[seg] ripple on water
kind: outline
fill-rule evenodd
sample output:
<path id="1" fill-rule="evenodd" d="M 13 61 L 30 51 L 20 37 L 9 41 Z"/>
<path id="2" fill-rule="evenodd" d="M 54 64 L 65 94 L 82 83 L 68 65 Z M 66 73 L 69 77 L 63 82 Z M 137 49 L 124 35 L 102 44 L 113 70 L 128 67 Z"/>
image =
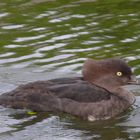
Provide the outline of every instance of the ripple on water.
<path id="1" fill-rule="evenodd" d="M 41 31 L 47 29 L 44 27 L 40 27 L 36 28 L 34 28 L 30 31 Z"/>
<path id="2" fill-rule="evenodd" d="M 14 52 L 8 52 L 4 54 L 0 54 L 0 58 L 9 57 L 17 53 Z"/>
<path id="3" fill-rule="evenodd" d="M 35 19 L 40 19 L 46 17 L 51 16 L 58 13 L 56 12 L 58 11 L 44 11 L 46 12 L 36 16 Z"/>
<path id="4" fill-rule="evenodd" d="M 85 18 L 85 15 L 79 15 L 81 14 L 77 15 L 70 15 L 63 17 L 49 20 L 50 23 L 57 23 L 61 22 L 72 19 L 73 18 Z"/>
<path id="5" fill-rule="evenodd" d="M 18 38 L 13 41 L 15 42 L 22 42 L 34 40 L 39 39 L 46 37 L 46 35 L 36 35 L 38 36 L 26 37 L 18 37 Z"/>
<path id="6" fill-rule="evenodd" d="M 54 63 L 50 63 L 45 65 L 40 66 L 37 70 L 33 70 L 36 72 L 42 72 L 46 71 L 50 69 L 53 69 L 54 74 L 55 73 L 59 73 L 59 75 L 65 76 L 68 74 L 66 73 L 71 73 L 71 75 L 77 76 L 77 73 L 78 75 L 81 74 L 81 67 L 83 64 L 83 60 L 84 62 L 85 58 L 77 58 L 65 61 L 63 58 L 62 60 L 64 60 L 64 61 L 60 61 L 59 63 L 59 58 L 57 62 L 56 59 L 58 57 L 56 57 L 53 62 Z M 79 68 L 77 71 L 77 67 L 78 68 L 80 67 L 80 71 Z M 47 58 L 45 61 L 48 62 Z M 44 62 L 44 60 L 43 60 L 40 62 Z M 70 55 L 71 58 L 73 55 Z"/>
<path id="7" fill-rule="evenodd" d="M 25 47 L 27 45 L 18 45 L 14 44 L 10 44 L 3 47 L 6 48 L 14 48 Z"/>
<path id="8" fill-rule="evenodd" d="M 52 50 L 63 47 L 67 45 L 66 43 L 57 43 L 53 45 L 50 45 L 49 47 L 49 45 L 45 47 L 40 48 L 35 51 L 37 52 L 48 51 Z"/>
<path id="9" fill-rule="evenodd" d="M 35 60 L 35 62 L 49 62 L 58 61 L 56 60 L 60 61 L 59 60 L 68 58 L 74 56 L 74 54 L 61 54 L 63 55 L 58 55 L 50 58 L 39 60 Z"/>
<path id="10" fill-rule="evenodd" d="M 33 58 L 40 58 L 44 56 L 43 54 L 39 53 L 33 53 L 35 54 L 24 55 L 26 56 L 21 56 L 16 58 L 12 58 L 2 59 L 0 60 L 0 64 L 4 64 L 16 62 L 26 60 Z"/>
<path id="11" fill-rule="evenodd" d="M 51 40 L 47 42 L 55 42 L 55 41 L 68 39 L 77 37 L 81 35 L 86 35 L 90 33 L 86 31 L 83 32 L 79 32 L 72 34 L 67 34 L 59 36 L 54 37 L 50 39 Z"/>
<path id="12" fill-rule="evenodd" d="M 0 13 L 0 18 L 1 18 L 5 17 L 9 15 L 9 13 Z"/>
<path id="13" fill-rule="evenodd" d="M 9 30 L 22 28 L 26 25 L 5 25 L 7 26 L 2 26 L 2 30 L 3 29 Z"/>
<path id="14" fill-rule="evenodd" d="M 137 41 L 135 39 L 131 38 L 127 38 L 123 40 L 120 41 L 124 43 L 128 42 L 132 42 Z"/>
<path id="15" fill-rule="evenodd" d="M 63 140 L 68 140 L 66 139 L 73 140 L 81 140 L 81 135 L 84 140 L 87 140 L 92 137 L 84 135 L 83 133 L 87 133 L 85 131 L 72 129 L 72 128 L 67 129 L 67 126 L 70 125 L 71 125 L 71 123 L 63 121 L 60 120 L 59 117 L 55 116 L 51 116 L 45 119 L 40 122 L 35 123 L 37 124 L 33 124 L 30 126 L 26 126 L 26 129 L 24 129 L 21 131 L 19 131 L 12 133 L 12 137 L 7 135 L 7 137 L 3 135 L 2 134 L 0 138 L 2 138 L 6 137 L 8 140 L 17 139 L 23 140 L 28 139 L 33 139 L 37 140 L 41 139 L 43 140 L 47 139 L 48 140 L 56 140 L 54 139 Z M 29 123 L 32 121 L 28 121 Z M 37 131 L 40 130 L 42 131 Z M 36 138 L 35 136 L 36 134 Z"/>
<path id="16" fill-rule="evenodd" d="M 18 130 L 18 127 L 14 127 L 15 125 L 17 126 L 25 122 L 30 121 L 36 117 L 37 116 L 30 116 L 27 118 L 19 119 L 15 119 L 17 118 L 12 117 L 12 114 L 14 114 L 18 113 L 19 114 L 27 112 L 24 110 L 15 110 L 13 109 L 0 107 L 0 126 L 1 124 L 0 131 L 1 136 L 2 134 Z"/>

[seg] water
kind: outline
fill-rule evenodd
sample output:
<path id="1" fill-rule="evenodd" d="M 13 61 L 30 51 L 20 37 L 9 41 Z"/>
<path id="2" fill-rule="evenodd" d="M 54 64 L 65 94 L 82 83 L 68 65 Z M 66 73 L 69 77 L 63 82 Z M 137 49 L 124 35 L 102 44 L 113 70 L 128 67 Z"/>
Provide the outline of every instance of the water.
<path id="1" fill-rule="evenodd" d="M 6 0 L 1 0 L 0 5 L 0 94 L 11 90 L 21 84 L 33 81 L 62 77 L 72 77 L 70 76 L 80 75 L 83 62 L 88 57 L 95 59 L 102 59 L 106 58 L 117 57 L 125 59 L 133 69 L 138 78 L 140 77 L 140 48 L 139 44 L 140 34 L 140 2 L 137 0 L 120 0 L 114 1 L 110 0 L 106 1 L 92 0 L 73 0 L 69 1 L 59 0 L 16 0 L 12 1 Z M 140 87 L 135 86 L 133 87 L 127 87 L 131 90 L 133 90 L 136 96 L 136 102 L 131 109 L 113 119 L 106 121 L 92 123 L 64 114 L 50 114 L 46 113 L 33 115 L 29 115 L 23 110 L 14 110 L 1 107 L 0 110 L 0 139 L 3 140 L 54 140 L 58 139 L 59 140 L 140 140 Z"/>

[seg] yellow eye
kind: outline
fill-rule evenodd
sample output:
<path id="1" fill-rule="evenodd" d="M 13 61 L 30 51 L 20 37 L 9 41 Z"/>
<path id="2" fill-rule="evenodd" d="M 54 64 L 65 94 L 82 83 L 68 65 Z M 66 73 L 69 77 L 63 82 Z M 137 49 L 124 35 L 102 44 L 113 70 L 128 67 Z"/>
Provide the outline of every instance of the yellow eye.
<path id="1" fill-rule="evenodd" d="M 121 75 L 122 77 L 122 72 L 117 72 L 116 75 L 120 77 Z"/>

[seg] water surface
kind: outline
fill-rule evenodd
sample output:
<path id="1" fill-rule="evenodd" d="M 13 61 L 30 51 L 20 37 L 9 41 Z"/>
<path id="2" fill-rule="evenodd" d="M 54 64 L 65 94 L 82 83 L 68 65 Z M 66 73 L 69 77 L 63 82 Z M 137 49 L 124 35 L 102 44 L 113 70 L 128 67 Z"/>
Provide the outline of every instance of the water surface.
<path id="1" fill-rule="evenodd" d="M 61 77 L 69 77 L 81 74 L 81 68 L 84 61 L 87 57 L 95 59 L 101 59 L 115 57 L 125 59 L 132 68 L 135 74 L 139 79 L 140 75 L 140 25 L 140 2 L 137 0 L 119 0 L 115 1 L 109 0 L 108 1 L 102 0 L 73 0 L 69 1 L 59 0 L 16 0 L 12 1 L 6 0 L 1 0 L 0 5 L 0 86 L 0 94 L 4 93 L 13 89 L 19 85 L 27 83 L 32 81 L 43 80 Z M 27 115 L 24 110 L 18 110 L 8 109 L 1 107 L 0 110 L 0 139 L 3 140 L 55 140 L 112 140 L 133 140 L 140 139 L 140 86 L 128 87 L 136 94 L 136 103 L 126 112 L 113 119 L 106 121 L 92 123 L 64 114 L 52 114 L 44 113 L 33 115 Z"/>

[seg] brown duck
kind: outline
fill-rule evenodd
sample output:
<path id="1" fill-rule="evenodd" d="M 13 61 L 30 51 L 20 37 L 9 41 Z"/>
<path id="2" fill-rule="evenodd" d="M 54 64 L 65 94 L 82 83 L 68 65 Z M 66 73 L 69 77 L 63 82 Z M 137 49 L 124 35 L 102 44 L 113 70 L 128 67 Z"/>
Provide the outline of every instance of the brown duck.
<path id="1" fill-rule="evenodd" d="M 40 81 L 34 82 L 24 85 L 19 86 L 19 87 L 12 91 L 4 94 L 0 96 L 0 105 L 13 108 L 20 109 L 26 108 L 35 111 L 39 111 L 64 112 L 89 120 L 89 121 L 102 120 L 108 119 L 117 115 L 124 111 L 128 108 L 134 103 L 135 99 L 134 95 L 130 92 L 126 90 L 121 86 L 131 84 L 137 84 L 136 80 L 133 79 L 132 72 L 129 66 L 123 61 L 119 59 L 114 59 L 96 60 L 88 59 L 84 62 L 82 73 L 83 73 L 83 77 L 64 78 L 56 79 L 45 81 Z"/>

